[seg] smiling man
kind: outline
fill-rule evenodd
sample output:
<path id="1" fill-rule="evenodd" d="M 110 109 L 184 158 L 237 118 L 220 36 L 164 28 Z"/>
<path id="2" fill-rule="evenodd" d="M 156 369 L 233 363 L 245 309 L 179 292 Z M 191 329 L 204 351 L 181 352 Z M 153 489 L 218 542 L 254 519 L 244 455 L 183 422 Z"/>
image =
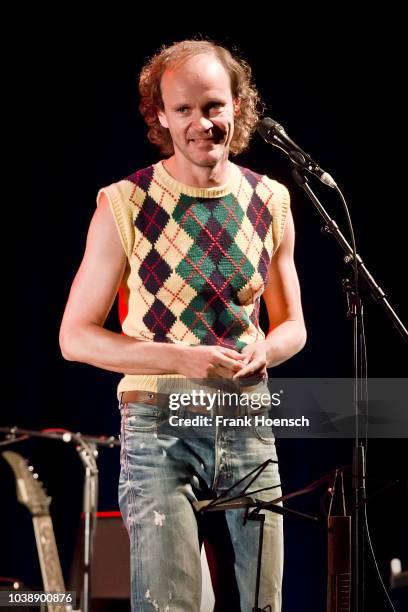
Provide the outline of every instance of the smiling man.
<path id="1" fill-rule="evenodd" d="M 228 157 L 231 140 L 233 135 L 234 117 L 239 111 L 239 100 L 232 98 L 230 78 L 223 66 L 217 58 L 206 55 L 197 55 L 185 61 L 182 66 L 167 70 L 163 75 L 161 83 L 163 109 L 159 111 L 158 116 L 161 126 L 169 130 L 175 153 L 166 161 L 165 166 L 171 175 L 175 175 L 184 183 L 201 187 L 209 187 L 221 185 L 228 179 L 229 171 Z"/>
<path id="2" fill-rule="evenodd" d="M 217 609 L 247 612 L 254 606 L 259 525 L 251 520 L 243 527 L 243 511 L 232 510 L 201 516 L 196 514 L 192 503 L 219 495 L 268 459 L 275 461 L 257 480 L 255 489 L 270 488 L 256 497 L 270 499 L 280 495 L 280 483 L 274 437 L 270 426 L 230 427 L 212 416 L 251 422 L 251 401 L 227 406 L 220 398 L 237 391 L 256 397 L 269 392 L 266 383 L 267 369 L 287 360 L 304 346 L 305 334 L 298 280 L 293 260 L 294 234 L 287 189 L 278 182 L 230 162 L 229 156 L 245 150 L 258 120 L 258 94 L 251 82 L 250 66 L 222 47 L 206 41 L 183 41 L 163 49 L 148 62 L 139 75 L 140 110 L 148 126 L 148 139 L 160 147 L 164 159 L 98 192 L 98 206 L 91 223 L 84 258 L 71 290 L 61 328 L 60 342 L 64 357 L 124 374 L 118 386 L 122 442 L 119 502 L 131 542 L 132 610 L 199 612 L 201 593 L 200 543 L 204 537 L 209 555 Z M 270 512 L 266 513 L 259 606 L 280 611 L 283 556 L 282 517 Z M 191 394 L 191 403 L 181 405 L 176 415 L 190 424 L 198 413 L 208 418 L 196 427 L 163 428 L 171 417 L 170 392 Z M 118 289 L 123 334 L 116 334 L 103 327 Z M 196 405 L 196 392 L 218 393 L 216 405 Z M 265 333 L 259 326 L 260 297 L 266 302 L 270 328 Z"/>

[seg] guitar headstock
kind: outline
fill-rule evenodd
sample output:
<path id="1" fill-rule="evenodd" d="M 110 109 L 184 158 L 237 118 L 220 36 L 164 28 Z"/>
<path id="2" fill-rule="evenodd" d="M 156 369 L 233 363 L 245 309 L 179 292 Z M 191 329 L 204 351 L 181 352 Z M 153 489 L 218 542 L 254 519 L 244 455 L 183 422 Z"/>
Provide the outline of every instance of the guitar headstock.
<path id="1" fill-rule="evenodd" d="M 45 515 L 49 515 L 49 506 L 51 502 L 51 498 L 47 496 L 42 484 L 37 478 L 31 466 L 29 466 L 27 460 L 17 453 L 10 451 L 6 451 L 2 453 L 4 458 L 10 465 L 15 475 L 18 501 L 27 507 L 34 516 Z"/>

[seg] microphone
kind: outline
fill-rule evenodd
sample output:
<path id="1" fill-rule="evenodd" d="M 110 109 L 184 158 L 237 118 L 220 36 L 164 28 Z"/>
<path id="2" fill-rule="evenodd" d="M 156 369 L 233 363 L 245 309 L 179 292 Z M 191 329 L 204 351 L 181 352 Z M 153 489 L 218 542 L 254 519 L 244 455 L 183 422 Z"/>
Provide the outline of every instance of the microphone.
<path id="1" fill-rule="evenodd" d="M 267 143 L 271 144 L 281 149 L 288 155 L 292 162 L 303 167 L 306 170 L 317 177 L 322 182 L 326 185 L 332 188 L 336 188 L 337 184 L 329 173 L 325 172 L 318 164 L 289 137 L 282 125 L 268 117 L 266 117 L 257 124 L 257 131 Z"/>

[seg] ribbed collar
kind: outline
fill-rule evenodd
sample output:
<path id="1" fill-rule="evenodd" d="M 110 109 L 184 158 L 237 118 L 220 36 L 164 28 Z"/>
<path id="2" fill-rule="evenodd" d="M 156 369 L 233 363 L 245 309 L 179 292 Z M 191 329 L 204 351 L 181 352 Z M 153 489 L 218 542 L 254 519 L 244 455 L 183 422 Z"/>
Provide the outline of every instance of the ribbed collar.
<path id="1" fill-rule="evenodd" d="M 193 197 L 202 198 L 212 198 L 225 196 L 233 191 L 233 186 L 240 172 L 237 166 L 231 162 L 229 162 L 230 170 L 230 176 L 228 181 L 223 186 L 208 188 L 203 188 L 195 187 L 181 183 L 175 179 L 168 173 L 163 164 L 163 161 L 160 161 L 154 165 L 156 175 L 159 181 L 165 185 L 171 192 L 179 192 Z"/>

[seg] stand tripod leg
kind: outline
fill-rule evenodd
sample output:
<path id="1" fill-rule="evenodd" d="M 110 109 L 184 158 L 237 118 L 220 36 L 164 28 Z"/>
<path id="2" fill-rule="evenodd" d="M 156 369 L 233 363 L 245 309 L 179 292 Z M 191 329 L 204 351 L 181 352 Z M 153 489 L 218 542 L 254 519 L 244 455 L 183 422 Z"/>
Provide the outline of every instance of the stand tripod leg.
<path id="1" fill-rule="evenodd" d="M 262 612 L 258 606 L 259 600 L 259 594 L 261 574 L 261 564 L 262 560 L 263 540 L 264 530 L 265 514 L 256 514 L 247 518 L 249 518 L 252 520 L 256 520 L 260 522 L 259 537 L 258 551 L 257 564 L 256 585 L 255 592 L 255 600 L 253 610 L 252 612 Z"/>

